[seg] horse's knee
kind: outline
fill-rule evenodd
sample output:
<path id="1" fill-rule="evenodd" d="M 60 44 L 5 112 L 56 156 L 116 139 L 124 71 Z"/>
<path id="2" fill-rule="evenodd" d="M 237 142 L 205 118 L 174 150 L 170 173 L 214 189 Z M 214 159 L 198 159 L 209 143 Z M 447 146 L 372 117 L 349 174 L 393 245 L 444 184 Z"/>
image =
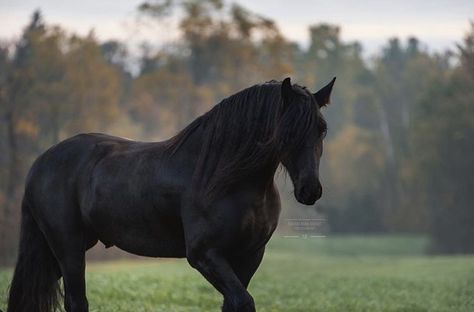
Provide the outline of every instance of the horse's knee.
<path id="1" fill-rule="evenodd" d="M 191 267 L 192 267 L 196 269 L 201 268 L 207 264 L 212 262 L 213 260 L 216 256 L 215 252 L 211 249 L 206 249 L 195 247 L 189 247 L 186 252 L 186 256 L 187 260 Z"/>

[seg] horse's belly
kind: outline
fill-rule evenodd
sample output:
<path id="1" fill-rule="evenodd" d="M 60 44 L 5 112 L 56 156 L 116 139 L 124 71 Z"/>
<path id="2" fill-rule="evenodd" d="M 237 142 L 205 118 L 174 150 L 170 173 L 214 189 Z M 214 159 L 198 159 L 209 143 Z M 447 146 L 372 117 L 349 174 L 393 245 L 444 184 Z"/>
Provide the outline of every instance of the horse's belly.
<path id="1" fill-rule="evenodd" d="M 137 255 L 153 257 L 170 257 L 181 258 L 186 256 L 185 245 L 182 223 L 178 216 L 168 216 L 156 214 L 147 214 L 142 211 L 136 212 L 134 213 L 110 216 L 103 213 L 95 213 L 92 224 L 94 230 L 97 234 L 98 238 L 106 247 L 115 246 L 126 251 Z"/>
<path id="2" fill-rule="evenodd" d="M 184 240 L 176 237 L 167 237 L 151 242 L 146 236 L 141 238 L 135 238 L 131 240 L 126 240 L 128 239 L 118 241 L 114 245 L 121 249 L 130 253 L 142 256 L 152 257 L 175 258 L 182 258 L 186 257 L 186 254 Z"/>

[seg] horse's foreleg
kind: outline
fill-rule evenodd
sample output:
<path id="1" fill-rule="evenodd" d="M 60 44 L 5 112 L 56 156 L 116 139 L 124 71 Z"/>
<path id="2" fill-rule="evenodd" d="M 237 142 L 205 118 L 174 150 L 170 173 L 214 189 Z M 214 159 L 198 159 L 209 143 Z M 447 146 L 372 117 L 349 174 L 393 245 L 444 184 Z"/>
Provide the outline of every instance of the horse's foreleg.
<path id="1" fill-rule="evenodd" d="M 191 266 L 195 268 L 224 296 L 224 304 L 222 308 L 222 312 L 255 312 L 255 307 L 253 299 L 237 276 L 228 262 L 216 249 L 198 250 L 188 249 L 188 260 Z"/>
<path id="2" fill-rule="evenodd" d="M 233 270 L 246 289 L 250 281 L 253 276 L 258 268 L 263 258 L 264 253 L 265 249 L 263 246 L 262 248 L 254 253 L 246 254 L 229 258 L 230 263 Z"/>

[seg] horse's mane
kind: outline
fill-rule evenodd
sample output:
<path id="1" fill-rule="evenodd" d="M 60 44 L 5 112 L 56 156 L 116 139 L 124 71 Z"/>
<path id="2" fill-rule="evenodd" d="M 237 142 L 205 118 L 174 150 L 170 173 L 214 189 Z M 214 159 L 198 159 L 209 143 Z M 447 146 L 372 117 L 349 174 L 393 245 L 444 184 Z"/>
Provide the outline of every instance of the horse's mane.
<path id="1" fill-rule="evenodd" d="M 202 128 L 202 146 L 193 177 L 193 185 L 194 191 L 209 200 L 214 199 L 219 193 L 224 192 L 231 185 L 262 168 L 262 164 L 277 163 L 284 154 L 303 145 L 309 135 L 317 135 L 313 130 L 325 132 L 325 121 L 320 113 L 317 105 L 304 87 L 293 85 L 293 89 L 297 95 L 292 103 L 284 104 L 281 94 L 281 82 L 275 81 L 270 81 L 263 84 L 255 85 L 239 92 L 223 100 L 209 111 L 195 120 L 175 136 L 168 141 L 167 148 L 173 155 L 187 139 L 198 128 Z"/>

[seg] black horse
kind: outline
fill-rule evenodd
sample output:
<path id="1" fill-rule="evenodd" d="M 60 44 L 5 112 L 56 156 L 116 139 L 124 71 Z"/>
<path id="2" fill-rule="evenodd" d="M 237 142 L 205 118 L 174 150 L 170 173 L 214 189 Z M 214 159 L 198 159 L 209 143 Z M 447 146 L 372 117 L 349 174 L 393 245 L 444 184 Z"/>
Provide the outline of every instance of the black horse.
<path id="1" fill-rule="evenodd" d="M 334 80 L 314 94 L 286 79 L 282 82 L 272 81 L 245 89 L 225 99 L 208 112 L 196 119 L 173 138 L 162 142 L 138 142 L 102 134 L 80 134 L 51 147 L 35 161 L 28 175 L 22 206 L 22 218 L 19 254 L 9 294 L 8 312 L 50 312 L 58 306 L 58 279 L 63 276 L 66 312 L 88 312 L 85 284 L 85 252 L 99 241 L 108 246 L 115 246 L 134 254 L 155 257 L 186 258 L 192 267 L 196 269 L 224 296 L 223 311 L 255 311 L 253 299 L 246 289 L 262 259 L 266 245 L 277 225 L 280 211 L 279 195 L 274 183 L 274 173 L 281 162 L 287 170 L 294 185 L 296 199 L 303 204 L 311 205 L 322 196 L 318 170 L 326 124 L 319 110 L 328 103 Z"/>

